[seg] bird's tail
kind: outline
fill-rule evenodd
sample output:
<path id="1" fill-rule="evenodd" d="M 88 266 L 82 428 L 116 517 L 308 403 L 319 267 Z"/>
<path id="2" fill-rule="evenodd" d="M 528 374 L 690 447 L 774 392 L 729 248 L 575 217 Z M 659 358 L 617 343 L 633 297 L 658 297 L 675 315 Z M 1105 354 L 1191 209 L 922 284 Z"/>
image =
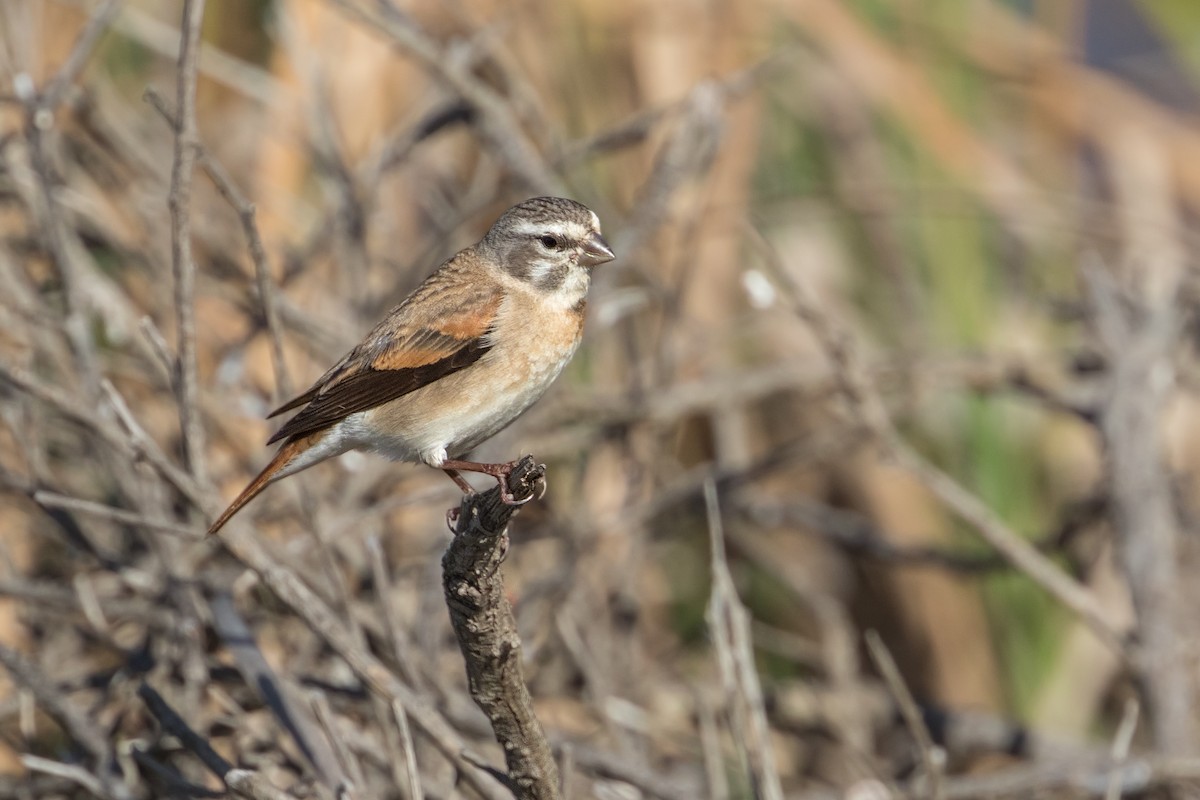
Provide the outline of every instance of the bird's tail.
<path id="1" fill-rule="evenodd" d="M 271 461 L 236 498 L 208 529 L 208 535 L 215 534 L 242 508 L 266 488 L 272 482 L 302 469 L 310 464 L 298 465 L 288 469 L 300 454 L 308 450 L 313 444 L 313 436 L 286 442 L 279 450 Z"/>

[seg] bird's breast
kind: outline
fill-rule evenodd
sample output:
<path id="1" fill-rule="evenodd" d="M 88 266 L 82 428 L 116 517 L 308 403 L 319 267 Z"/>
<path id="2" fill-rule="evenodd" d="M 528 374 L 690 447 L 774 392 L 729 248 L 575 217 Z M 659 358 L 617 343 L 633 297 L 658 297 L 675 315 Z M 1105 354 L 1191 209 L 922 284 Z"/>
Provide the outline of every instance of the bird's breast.
<path id="1" fill-rule="evenodd" d="M 403 460 L 420 460 L 430 464 L 442 458 L 462 456 L 500 431 L 538 400 L 568 363 L 580 341 L 583 323 L 583 308 L 548 309 L 534 297 L 517 294 L 506 297 L 487 340 L 491 349 L 478 361 L 419 390 L 368 412 L 367 424 L 373 431 L 373 449 Z"/>

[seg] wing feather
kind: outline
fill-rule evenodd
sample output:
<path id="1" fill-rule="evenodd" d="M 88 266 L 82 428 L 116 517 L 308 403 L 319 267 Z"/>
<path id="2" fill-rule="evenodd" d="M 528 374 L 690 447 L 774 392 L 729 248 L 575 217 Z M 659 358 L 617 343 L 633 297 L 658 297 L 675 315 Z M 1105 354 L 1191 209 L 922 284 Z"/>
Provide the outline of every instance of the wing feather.
<path id="1" fill-rule="evenodd" d="M 305 406 L 270 438 L 268 444 L 305 436 L 330 426 L 353 414 L 390 402 L 467 367 L 479 360 L 491 347 L 487 337 L 501 305 L 502 296 L 499 286 L 472 286 L 467 275 L 445 267 L 429 279 L 372 331 L 365 340 L 316 382 L 312 388 L 277 409 L 270 416 Z"/>

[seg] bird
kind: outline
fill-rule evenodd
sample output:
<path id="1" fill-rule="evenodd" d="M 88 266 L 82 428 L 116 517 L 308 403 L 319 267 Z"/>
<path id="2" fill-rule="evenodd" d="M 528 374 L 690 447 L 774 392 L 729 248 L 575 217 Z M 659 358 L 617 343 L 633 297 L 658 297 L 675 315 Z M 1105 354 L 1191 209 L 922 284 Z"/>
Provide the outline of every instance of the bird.
<path id="1" fill-rule="evenodd" d="M 479 241 L 446 260 L 354 347 L 307 390 L 270 413 L 267 419 L 299 409 L 266 443 L 282 443 L 274 457 L 208 528 L 211 536 L 270 484 L 351 450 L 376 453 L 396 461 L 423 464 L 445 471 L 466 494 L 474 490 L 459 471 L 481 472 L 498 480 L 504 503 L 517 504 L 506 483 L 515 462 L 490 464 L 464 460 L 473 449 L 505 428 L 543 395 L 576 351 L 581 339 L 592 268 L 616 258 L 602 234 L 598 216 L 583 203 L 560 197 L 534 197 L 507 209 Z"/>

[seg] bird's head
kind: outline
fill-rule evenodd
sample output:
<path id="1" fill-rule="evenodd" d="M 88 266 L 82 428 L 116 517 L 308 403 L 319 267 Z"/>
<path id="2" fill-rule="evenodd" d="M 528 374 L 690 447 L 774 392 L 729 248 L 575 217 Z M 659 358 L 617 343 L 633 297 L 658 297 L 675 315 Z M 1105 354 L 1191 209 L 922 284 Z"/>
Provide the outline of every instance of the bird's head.
<path id="1" fill-rule="evenodd" d="M 596 214 L 584 205 L 569 199 L 553 197 L 540 197 L 527 200 L 509 209 L 493 225 L 480 244 L 486 254 L 511 275 L 548 294 L 563 292 L 586 292 L 590 268 L 614 259 L 612 250 L 601 234 L 599 220 Z"/>

